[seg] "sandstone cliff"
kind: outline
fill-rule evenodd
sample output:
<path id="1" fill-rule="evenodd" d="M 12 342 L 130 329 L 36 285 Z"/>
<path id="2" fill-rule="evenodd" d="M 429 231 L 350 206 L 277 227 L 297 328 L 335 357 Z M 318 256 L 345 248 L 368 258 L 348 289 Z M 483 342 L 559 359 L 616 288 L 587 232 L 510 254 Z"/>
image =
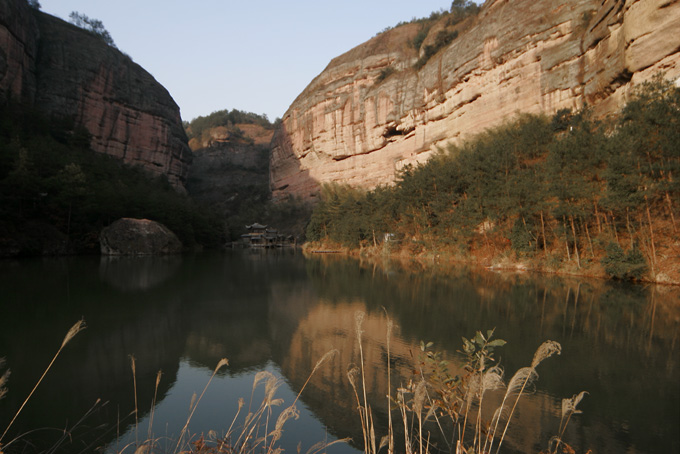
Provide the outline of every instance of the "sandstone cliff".
<path id="1" fill-rule="evenodd" d="M 85 126 L 92 135 L 91 147 L 94 151 L 114 156 L 129 164 L 140 165 L 156 175 L 165 175 L 175 187 L 182 189 L 192 157 L 182 125 L 178 107 L 167 91 L 146 71 L 117 49 L 108 46 L 99 38 L 59 19 L 31 9 L 24 0 L 0 0 L 0 101 L 10 97 L 31 103 L 48 114 L 74 118 L 77 124 Z"/>
<path id="2" fill-rule="evenodd" d="M 680 0 L 487 0 L 479 16 L 459 25 L 459 37 L 431 58 L 421 70 L 413 69 L 418 56 L 407 44 L 419 30 L 418 24 L 409 24 L 383 33 L 332 61 L 292 104 L 273 140 L 270 177 L 275 199 L 291 194 L 313 198 L 322 182 L 338 182 L 369 188 L 394 181 L 395 173 L 407 165 L 424 162 L 439 148 L 499 124 L 520 112 L 551 114 L 562 108 L 578 109 L 586 104 L 593 106 L 597 114 L 606 115 L 620 108 L 635 85 L 662 71 L 668 79 L 680 77 Z M 438 23 L 430 30 L 429 41 L 442 25 Z"/>

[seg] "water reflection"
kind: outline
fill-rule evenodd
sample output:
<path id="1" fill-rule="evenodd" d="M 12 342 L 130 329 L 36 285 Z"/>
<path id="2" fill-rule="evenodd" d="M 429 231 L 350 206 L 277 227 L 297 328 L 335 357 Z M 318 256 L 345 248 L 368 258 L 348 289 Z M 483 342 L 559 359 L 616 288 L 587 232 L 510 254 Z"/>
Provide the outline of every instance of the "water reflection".
<path id="1" fill-rule="evenodd" d="M 363 349 L 368 392 L 381 434 L 387 421 L 387 317 L 394 321 L 390 349 L 393 386 L 411 379 L 421 340 L 431 341 L 460 369 L 460 338 L 495 326 L 497 335 L 509 341 L 500 357 L 509 374 L 530 362 L 535 348 L 548 338 L 563 344 L 563 355 L 540 366 L 537 392 L 522 402 L 506 445 L 512 451 L 539 452 L 557 431 L 560 399 L 585 389 L 591 393 L 581 405 L 584 413 L 571 421 L 565 438 L 581 452 L 677 452 L 680 399 L 678 388 L 678 330 L 680 326 L 679 289 L 637 286 L 590 280 L 432 268 L 411 269 L 394 263 L 373 264 L 326 256 L 304 259 L 293 251 L 247 251 L 231 254 L 203 254 L 170 261 L 140 259 L 121 262 L 99 262 L 97 258 L 0 262 L 3 317 L 7 328 L 0 332 L 0 357 L 5 356 L 12 371 L 9 394 L 1 403 L 0 427 L 4 427 L 53 355 L 69 325 L 84 316 L 89 326 L 66 350 L 13 429 L 16 434 L 38 427 L 64 427 L 67 421 L 77 421 L 98 397 L 107 403 L 62 452 L 78 452 L 85 446 L 115 445 L 116 433 L 127 433 L 117 446 L 133 440 L 135 394 L 129 355 L 135 356 L 139 424 L 148 421 L 157 370 L 163 370 L 154 420 L 157 428 L 182 427 L 192 392 L 200 392 L 220 358 L 230 358 L 230 365 L 214 384 L 215 391 L 201 406 L 206 409 L 191 427 L 192 433 L 225 429 L 235 412 L 235 398 L 247 397 L 253 375 L 262 368 L 281 373 L 289 386 L 282 391 L 288 404 L 304 384 L 319 358 L 334 347 L 340 353 L 316 372 L 302 395 L 302 404 L 309 409 L 299 430 L 292 421 L 284 448 L 295 453 L 298 441 L 303 441 L 303 449 L 328 436 L 362 438 L 353 393 L 346 376 L 348 366 L 360 362 L 354 315 L 363 311 Z M 335 452 L 353 452 L 347 446 Z"/>
<path id="2" fill-rule="evenodd" d="M 123 291 L 131 291 L 146 290 L 156 286 L 171 278 L 178 270 L 181 264 L 182 257 L 178 255 L 170 255 L 166 256 L 148 256 L 140 257 L 118 256 L 100 256 L 99 274 L 102 280 Z"/>
<path id="3" fill-rule="evenodd" d="M 535 349 L 545 339 L 557 340 L 563 345 L 564 355 L 540 367 L 539 392 L 526 401 L 530 409 L 520 412 L 521 430 L 514 447 L 523 452 L 537 452 L 556 431 L 559 420 L 552 415 L 559 413 L 559 399 L 587 389 L 591 394 L 583 406 L 585 413 L 569 428 L 566 438 L 582 449 L 597 448 L 604 451 L 665 452 L 678 449 L 676 428 L 679 424 L 677 328 L 680 324 L 678 289 L 624 285 L 616 283 L 519 274 L 480 273 L 465 269 L 445 270 L 431 268 L 415 273 L 392 264 L 388 269 L 370 263 L 359 267 L 345 261 L 326 257 L 307 263 L 320 297 L 339 307 L 345 304 L 351 312 L 360 300 L 374 317 L 381 317 L 384 307 L 400 327 L 402 339 L 414 351 L 420 339 L 434 341 L 438 348 L 453 355 L 460 347 L 460 336 L 471 336 L 475 330 L 495 327 L 499 336 L 509 341 L 502 356 L 504 367 L 511 372 L 528 364 Z M 385 347 L 376 339 L 375 355 Z M 337 327 L 328 325 L 328 330 L 337 332 Z M 337 314 L 327 319 L 338 320 Z"/>

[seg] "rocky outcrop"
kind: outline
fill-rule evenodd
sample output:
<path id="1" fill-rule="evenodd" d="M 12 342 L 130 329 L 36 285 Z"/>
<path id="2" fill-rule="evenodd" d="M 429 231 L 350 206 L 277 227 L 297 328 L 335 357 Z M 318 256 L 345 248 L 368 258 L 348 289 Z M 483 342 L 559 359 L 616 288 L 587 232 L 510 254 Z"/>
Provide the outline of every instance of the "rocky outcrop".
<path id="1" fill-rule="evenodd" d="M 35 94 L 35 63 L 39 33 L 34 13 L 25 1 L 0 0 L 0 99 L 4 99 L 10 96 L 23 101 L 32 102 Z"/>
<path id="2" fill-rule="evenodd" d="M 24 0 L 0 0 L 0 100 L 10 97 L 32 103 L 45 113 L 74 119 L 76 124 L 86 127 L 92 136 L 91 146 L 94 151 L 117 157 L 127 163 L 141 166 L 155 175 L 166 175 L 171 184 L 182 191 L 192 156 L 182 124 L 178 107 L 167 91 L 151 75 L 125 55 L 96 36 L 50 15 L 31 9 Z"/>
<path id="3" fill-rule="evenodd" d="M 620 108 L 636 85 L 663 70 L 667 78 L 675 79 L 680 76 L 680 1 L 659 0 L 488 0 L 477 17 L 459 25 L 459 37 L 431 58 L 422 69 L 416 70 L 413 65 L 419 56 L 407 44 L 419 30 L 419 24 L 409 24 L 383 33 L 332 61 L 292 104 L 273 140 L 270 177 L 275 199 L 291 194 L 312 198 L 322 182 L 338 182 L 369 188 L 393 181 L 396 173 L 407 165 L 424 162 L 439 148 L 499 124 L 521 112 L 551 114 L 562 108 L 578 109 L 586 104 L 593 106 L 597 114 L 606 115 Z M 430 31 L 429 41 L 442 25 L 437 24 Z"/>
<path id="4" fill-rule="evenodd" d="M 176 235 L 165 226 L 154 221 L 143 219 L 122 218 L 103 229 L 100 235 L 101 255 L 126 256 L 179 254 L 182 250 L 182 245 Z"/>

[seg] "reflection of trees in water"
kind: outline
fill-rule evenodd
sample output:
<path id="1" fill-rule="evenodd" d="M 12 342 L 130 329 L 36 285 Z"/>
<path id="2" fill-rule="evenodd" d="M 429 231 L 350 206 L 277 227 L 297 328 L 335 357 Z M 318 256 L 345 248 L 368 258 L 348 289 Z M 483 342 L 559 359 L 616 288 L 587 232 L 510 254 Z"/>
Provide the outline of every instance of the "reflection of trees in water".
<path id="1" fill-rule="evenodd" d="M 471 336 L 476 329 L 497 328 L 497 335 L 509 341 L 501 356 L 504 367 L 510 373 L 529 362 L 534 350 L 543 340 L 553 339 L 563 343 L 564 355 L 551 363 L 541 366 L 539 388 L 549 392 L 531 397 L 525 405 L 534 406 L 521 414 L 536 421 L 529 424 L 536 433 L 526 437 L 542 443 L 555 434 L 558 420 L 552 414 L 558 404 L 556 400 L 586 389 L 591 392 L 584 406 L 586 413 L 568 430 L 588 448 L 595 447 L 603 439 L 603 450 L 611 450 L 615 439 L 630 437 L 637 446 L 658 446 L 658 439 L 671 440 L 678 421 L 677 359 L 678 355 L 677 337 L 680 309 L 677 304 L 679 290 L 674 288 L 634 285 L 595 280 L 571 279 L 540 275 L 475 272 L 461 268 L 443 272 L 429 268 L 413 273 L 397 266 L 386 267 L 369 264 L 357 267 L 355 262 L 333 256 L 307 262 L 307 270 L 324 305 L 339 313 L 320 317 L 317 308 L 300 325 L 292 339 L 302 338 L 294 343 L 301 353 L 291 352 L 313 366 L 314 358 L 324 354 L 314 336 L 321 332 L 345 346 L 353 338 L 339 328 L 343 310 L 350 311 L 349 306 L 364 305 L 369 316 L 380 317 L 384 306 L 400 327 L 402 340 L 413 348 L 420 340 L 435 341 L 436 347 L 453 355 L 460 347 L 460 336 Z M 308 369 L 296 363 L 295 367 L 284 367 L 286 374 Z M 350 404 L 348 395 L 336 402 L 339 406 Z M 343 374 L 339 373 L 332 381 L 341 380 Z"/>
<path id="2" fill-rule="evenodd" d="M 570 279 L 547 275 L 500 273 L 470 270 L 465 268 L 424 268 L 415 273 L 392 263 L 382 267 L 369 262 L 358 268 L 354 262 L 334 257 L 324 257 L 319 260 L 308 260 L 307 269 L 320 296 L 332 302 L 363 298 L 371 311 L 385 306 L 397 321 L 401 322 L 405 335 L 413 335 L 416 340 L 420 333 L 427 332 L 432 340 L 445 344 L 452 340 L 456 349 L 461 335 L 469 335 L 469 326 L 485 330 L 487 325 L 497 326 L 500 334 L 507 337 L 516 334 L 501 332 L 504 325 L 526 323 L 526 328 L 517 340 L 521 342 L 529 328 L 539 339 L 549 335 L 565 338 L 583 336 L 602 341 L 616 348 L 638 349 L 651 356 L 677 353 L 674 343 L 680 318 L 680 289 L 673 287 L 635 285 L 601 280 Z"/>
<path id="3" fill-rule="evenodd" d="M 319 371 L 301 397 L 337 436 L 360 438 L 360 426 L 353 394 L 345 376 L 349 364 L 359 362 L 354 327 L 354 312 L 366 311 L 364 342 L 369 387 L 379 424 L 386 422 L 385 378 L 385 309 L 398 326 L 393 334 L 392 361 L 398 374 L 392 381 L 408 380 L 420 340 L 435 341 L 435 346 L 456 362 L 461 336 L 469 337 L 475 330 L 496 327 L 498 336 L 510 341 L 500 355 L 508 373 L 528 364 L 536 347 L 546 338 L 562 342 L 565 353 L 540 367 L 539 393 L 526 401 L 520 412 L 529 427 L 527 439 L 543 443 L 556 432 L 555 396 L 568 397 L 584 388 L 591 393 L 582 405 L 585 412 L 569 429 L 566 440 L 583 440 L 583 447 L 611 452 L 610 440 L 619 437 L 639 446 L 658 446 L 656 438 L 669 440 L 678 424 L 677 356 L 678 290 L 543 276 L 502 274 L 456 269 L 445 273 L 426 268 L 414 273 L 395 265 L 375 266 L 327 256 L 320 260 L 302 261 L 292 253 L 275 254 L 246 251 L 242 254 L 184 256 L 180 265 L 162 264 L 150 274 L 162 277 L 153 285 L 127 292 L 131 285 L 115 286 L 103 282 L 98 259 L 36 261 L 14 268 L 6 262 L 0 270 L 6 328 L 0 335 L 0 356 L 6 356 L 13 373 L 3 408 L 16 408 L 49 360 L 69 326 L 83 315 L 90 326 L 66 349 L 34 401 L 42 405 L 24 409 L 24 427 L 63 427 L 65 418 L 74 421 L 99 397 L 112 402 L 100 417 L 110 426 L 132 409 L 134 392 L 128 354 L 137 356 L 138 399 L 143 415 L 151 401 L 156 371 L 163 370 L 159 400 L 173 386 L 180 357 L 212 369 L 222 356 L 230 358 L 230 374 L 263 366 L 270 358 L 277 362 L 293 388 L 299 390 L 318 359 L 332 347 L 340 349 L 340 355 Z M 623 422 L 630 425 L 629 432 L 620 432 Z"/>
<path id="4" fill-rule="evenodd" d="M 61 436 L 60 430 L 73 426 L 100 398 L 103 405 L 74 432 L 68 443 L 85 447 L 90 443 L 99 446 L 115 438 L 117 429 L 123 431 L 134 422 L 134 388 L 129 355 L 135 355 L 140 417 L 149 411 L 157 371 L 163 370 L 163 377 L 158 392 L 159 400 L 164 397 L 174 382 L 183 345 L 181 300 L 175 292 L 160 289 L 153 293 L 133 293 L 122 299 L 112 294 L 99 282 L 96 265 L 79 269 L 81 262 L 74 263 L 73 269 L 64 261 L 53 261 L 30 271 L 32 275 L 52 276 L 41 282 L 41 291 L 51 295 L 35 303 L 32 321 L 23 320 L 27 313 L 25 309 L 8 312 L 4 320 L 8 324 L 0 334 L 0 349 L 12 371 L 10 391 L 2 403 L 3 410 L 0 424 L 19 407 L 59 346 L 69 325 L 84 316 L 88 327 L 69 343 L 13 427 L 11 436 L 36 429 L 42 429 L 25 437 L 34 447 L 25 446 L 26 452 L 40 452 L 52 446 L 54 440 Z M 27 269 L 19 267 L 18 272 L 26 273 Z"/>

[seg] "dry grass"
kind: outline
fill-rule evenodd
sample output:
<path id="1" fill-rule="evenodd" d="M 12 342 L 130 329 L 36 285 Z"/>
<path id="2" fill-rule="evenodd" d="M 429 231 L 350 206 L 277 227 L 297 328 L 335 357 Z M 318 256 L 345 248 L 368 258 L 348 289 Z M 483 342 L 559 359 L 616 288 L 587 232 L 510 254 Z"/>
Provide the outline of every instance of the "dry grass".
<path id="1" fill-rule="evenodd" d="M 2 443 L 9 430 L 12 426 L 43 380 L 66 345 L 80 332 L 85 329 L 86 325 L 83 319 L 77 322 L 69 329 L 64 338 L 61 345 L 46 368 L 43 373 L 9 423 L 0 437 L 0 454 L 17 440 L 16 438 L 4 444 Z M 7 370 L 0 380 L 0 398 L 6 393 L 6 389 L 5 385 L 9 376 Z M 98 405 L 98 401 L 95 405 Z"/>
<path id="2" fill-rule="evenodd" d="M 220 436 L 214 430 L 206 434 L 190 434 L 189 426 L 196 410 L 212 381 L 221 368 L 228 366 L 228 359 L 223 359 L 218 363 L 200 395 L 194 394 L 190 405 L 189 414 L 178 438 L 174 440 L 166 440 L 154 438 L 151 426 L 154 412 L 155 396 L 150 413 L 149 429 L 145 440 L 128 445 L 115 451 L 119 454 L 133 453 L 138 454 L 155 453 L 192 454 L 250 454 L 254 453 L 271 454 L 278 454 L 283 451 L 279 445 L 286 423 L 299 417 L 299 413 L 296 404 L 305 388 L 316 371 L 336 354 L 336 350 L 331 350 L 318 360 L 303 386 L 291 404 L 283 409 L 274 419 L 275 409 L 284 403 L 282 399 L 276 397 L 276 392 L 283 383 L 282 379 L 267 371 L 260 371 L 254 376 L 248 410 L 244 414 L 245 402 L 243 398 L 239 399 L 237 411 L 226 432 Z M 334 444 L 348 442 L 347 438 L 328 443 L 322 442 L 311 447 L 306 453 L 315 454 Z M 260 386 L 264 387 L 264 396 L 261 402 L 255 406 L 253 400 L 255 390 Z M 160 372 L 156 380 L 156 390 L 160 381 Z M 169 450 L 167 446 L 168 442 L 172 445 Z"/>
<path id="3" fill-rule="evenodd" d="M 274 420 L 274 408 L 284 404 L 283 400 L 276 397 L 276 392 L 283 383 L 281 379 L 266 371 L 258 372 L 253 381 L 251 398 L 247 414 L 243 414 L 244 400 L 240 398 L 237 412 L 225 434 L 219 437 L 213 430 L 206 434 L 190 434 L 189 427 L 196 410 L 211 383 L 219 371 L 229 365 L 226 358 L 219 361 L 199 396 L 193 394 L 187 418 L 178 438 L 155 437 L 153 431 L 157 395 L 162 375 L 160 370 L 156 376 L 154 394 L 150 409 L 148 430 L 143 438 L 139 436 L 136 363 L 135 357 L 130 356 L 133 383 L 135 408 L 125 419 L 134 416 L 135 441 L 125 446 L 115 448 L 116 454 L 149 454 L 153 453 L 194 454 L 280 454 L 282 450 L 278 443 L 284 431 L 285 424 L 289 421 L 298 418 L 299 414 L 296 404 L 305 388 L 316 371 L 336 354 L 337 350 L 331 350 L 318 360 L 292 404 L 284 408 Z M 51 368 L 63 349 L 77 334 L 85 328 L 85 323 L 81 320 L 71 327 L 57 352 L 0 437 L 0 454 L 7 452 L 20 440 L 28 436 L 31 432 L 18 436 L 5 444 L 2 441 Z M 69 429 L 64 429 L 60 438 L 44 452 L 51 453 L 55 452 L 71 441 L 74 429 L 80 426 L 98 410 L 103 406 L 99 398 L 90 409 Z M 331 442 L 320 442 L 310 448 L 306 454 L 318 454 L 334 444 L 345 443 L 349 439 L 341 439 Z M 6 370 L 0 377 L 0 399 L 6 394 L 10 371 Z M 253 401 L 254 390 L 260 385 L 264 385 L 264 398 L 254 410 Z M 94 441 L 81 452 L 95 451 Z M 116 425 L 117 440 L 120 436 L 121 417 Z M 0 357 L 0 370 L 5 367 L 5 359 Z"/>
<path id="4" fill-rule="evenodd" d="M 373 411 L 368 400 L 364 366 L 363 335 L 364 313 L 356 313 L 356 337 L 359 347 L 360 365 L 350 367 L 347 376 L 357 403 L 363 435 L 363 449 L 366 454 L 377 454 L 386 447 L 388 453 L 427 454 L 433 451 L 430 429 L 437 430 L 448 445 L 448 450 L 457 454 L 478 454 L 499 453 L 519 401 L 538 377 L 536 369 L 545 359 L 561 353 L 560 343 L 546 340 L 537 350 L 530 366 L 519 369 L 505 387 L 502 368 L 494 364 L 494 349 L 504 345 L 505 341 L 493 338 L 493 329 L 485 335 L 479 332 L 470 340 L 464 339 L 464 350 L 468 357 L 464 377 L 452 378 L 440 354 L 429 351 L 430 344 L 420 346 L 425 360 L 419 364 L 416 378 L 392 390 L 390 367 L 392 321 L 387 317 L 387 362 L 389 411 L 387 433 L 382 436 L 376 432 Z M 138 440 L 138 420 L 136 366 L 135 359 L 131 357 L 135 397 L 135 423 L 135 442 L 116 450 L 118 454 L 172 453 L 177 454 L 279 454 L 283 451 L 279 445 L 286 423 L 299 417 L 297 401 L 316 371 L 338 352 L 333 349 L 319 359 L 292 403 L 281 411 L 276 418 L 274 408 L 285 403 L 275 395 L 283 381 L 267 371 L 258 372 L 254 377 L 248 410 L 244 413 L 245 401 L 240 398 L 236 414 L 222 437 L 213 431 L 206 434 L 190 434 L 189 427 L 196 410 L 217 373 L 229 364 L 227 359 L 220 359 L 199 396 L 193 395 L 186 421 L 178 437 L 172 440 L 153 437 L 153 427 L 157 393 L 161 378 L 160 370 L 156 377 L 154 395 L 149 415 L 149 427 L 143 441 Z M 547 454 L 556 454 L 561 447 L 563 452 L 571 449 L 562 439 L 571 417 L 581 412 L 576 408 L 587 392 L 582 392 L 562 401 L 562 415 L 558 434 L 550 440 Z M 69 330 L 55 355 L 0 437 L 0 454 L 4 452 L 17 441 L 19 437 L 3 444 L 3 439 L 54 363 L 64 347 L 86 326 L 82 319 Z M 485 393 L 506 388 L 500 407 L 495 408 L 491 422 L 482 421 L 482 413 Z M 72 430 L 84 422 L 102 404 L 98 400 L 70 430 L 64 430 L 63 435 L 48 452 L 53 452 L 69 440 Z M 330 445 L 349 441 L 342 439 L 329 443 L 319 443 L 308 449 L 307 454 L 323 453 Z M 0 398 L 7 394 L 8 369 L 0 377 Z M 264 399 L 254 407 L 253 397 L 256 387 L 264 386 Z M 394 424 L 403 426 L 403 452 L 399 446 Z M 0 368 L 5 367 L 5 360 L 0 358 Z M 451 420 L 448 424 L 443 421 L 444 416 Z M 393 419 L 392 411 L 399 415 Z M 452 428 L 449 434 L 444 427 Z M 465 437 L 468 428 L 472 433 Z"/>
<path id="5" fill-rule="evenodd" d="M 493 349 L 504 345 L 505 341 L 494 339 L 492 329 L 485 337 L 480 331 L 470 340 L 464 339 L 464 350 L 467 355 L 466 376 L 452 378 L 448 372 L 447 363 L 441 360 L 441 354 L 428 351 L 431 344 L 420 343 L 425 358 L 416 368 L 418 372 L 410 382 L 397 388 L 393 396 L 391 386 L 387 397 L 395 406 L 389 409 L 387 434 L 381 438 L 380 446 L 376 446 L 377 434 L 370 405 L 366 398 L 366 383 L 362 367 L 353 366 L 348 373 L 348 378 L 353 389 L 364 435 L 364 453 L 377 454 L 383 447 L 388 446 L 387 454 L 393 454 L 397 443 L 393 426 L 392 411 L 397 411 L 403 425 L 403 453 L 408 454 L 425 454 L 434 451 L 430 429 L 440 432 L 439 436 L 448 444 L 448 451 L 458 454 L 485 454 L 500 451 L 519 401 L 527 392 L 538 378 L 537 368 L 542 361 L 561 352 L 560 344 L 553 341 L 546 341 L 536 350 L 531 365 L 518 370 L 505 386 L 502 367 L 494 364 Z M 559 435 L 551 438 L 547 454 L 556 454 L 561 444 L 564 449 L 572 449 L 561 440 L 571 416 L 579 412 L 576 407 L 586 393 L 582 392 L 569 399 L 563 399 Z M 495 409 L 491 422 L 483 422 L 482 415 L 484 396 L 488 391 L 506 389 L 501 404 Z M 356 330 L 361 360 L 363 363 L 362 328 L 363 314 L 357 314 Z M 389 375 L 389 332 L 388 328 L 387 350 Z M 441 417 L 449 417 L 451 424 L 444 424 Z M 452 433 L 446 433 L 445 427 L 449 427 Z M 467 429 L 472 432 L 466 436 Z"/>

